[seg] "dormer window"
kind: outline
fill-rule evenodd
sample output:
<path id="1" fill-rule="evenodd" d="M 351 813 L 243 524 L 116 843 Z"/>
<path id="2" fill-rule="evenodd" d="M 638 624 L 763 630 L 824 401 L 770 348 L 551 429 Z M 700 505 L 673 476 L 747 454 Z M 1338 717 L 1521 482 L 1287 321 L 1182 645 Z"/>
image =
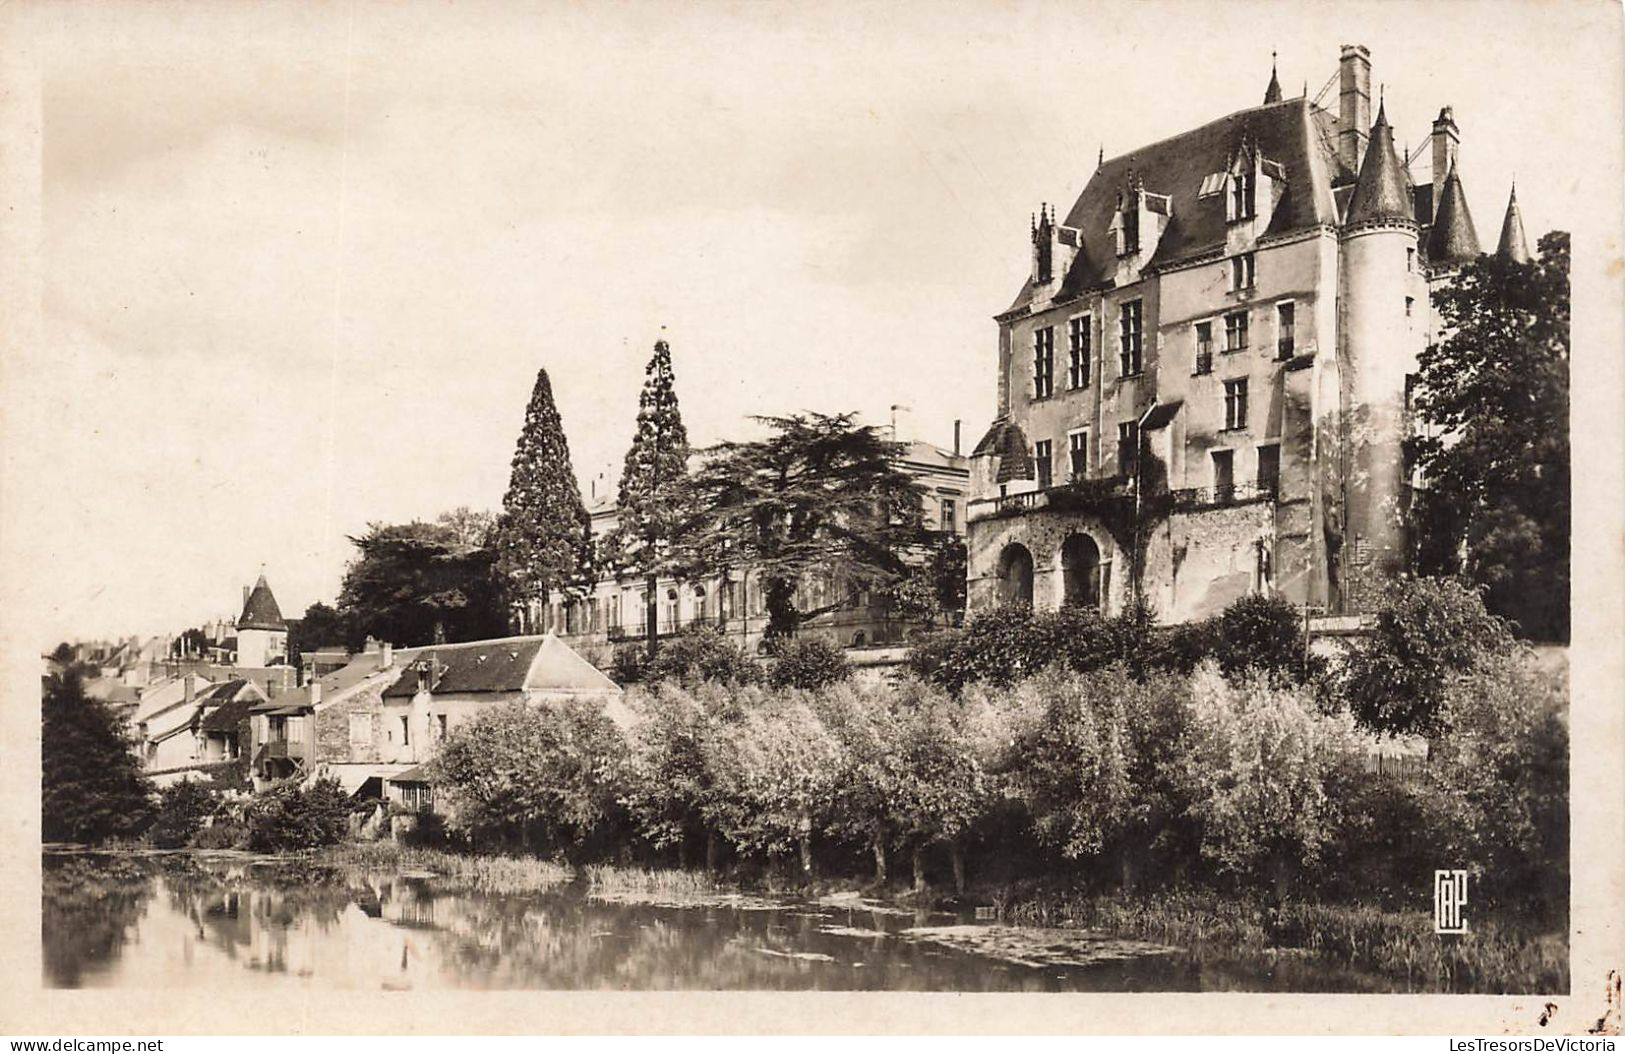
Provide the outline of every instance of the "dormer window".
<path id="1" fill-rule="evenodd" d="M 1121 255 L 1133 255 L 1139 251 L 1140 241 L 1139 203 L 1137 194 L 1131 196 L 1123 211 L 1122 240 Z"/>
<path id="2" fill-rule="evenodd" d="M 1229 199 L 1230 211 L 1229 220 L 1236 221 L 1252 218 L 1255 214 L 1255 185 L 1253 173 L 1249 170 L 1245 170 L 1232 174 Z"/>

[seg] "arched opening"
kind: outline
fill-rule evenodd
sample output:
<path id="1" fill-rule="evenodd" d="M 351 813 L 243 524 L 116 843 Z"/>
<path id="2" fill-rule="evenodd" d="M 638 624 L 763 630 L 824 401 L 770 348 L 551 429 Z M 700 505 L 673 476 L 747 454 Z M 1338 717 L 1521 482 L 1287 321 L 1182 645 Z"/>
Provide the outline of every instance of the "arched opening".
<path id="1" fill-rule="evenodd" d="M 1030 552 L 1025 546 L 1018 543 L 1010 543 L 1001 553 L 999 565 L 1000 599 L 1002 603 L 1021 603 L 1031 606 L 1033 599 L 1033 560 Z"/>
<path id="2" fill-rule="evenodd" d="M 1100 609 L 1102 597 L 1102 582 L 1100 552 L 1095 542 L 1087 534 L 1072 534 L 1064 541 L 1061 554 L 1064 591 L 1063 605 Z"/>

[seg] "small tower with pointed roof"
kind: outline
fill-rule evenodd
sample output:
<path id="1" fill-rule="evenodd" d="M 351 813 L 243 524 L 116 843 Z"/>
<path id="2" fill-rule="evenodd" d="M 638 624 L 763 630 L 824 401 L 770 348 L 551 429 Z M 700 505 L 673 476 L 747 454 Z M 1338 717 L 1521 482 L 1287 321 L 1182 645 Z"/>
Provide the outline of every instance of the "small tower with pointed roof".
<path id="1" fill-rule="evenodd" d="M 237 666 L 252 669 L 264 668 L 285 663 L 288 655 L 288 627 L 263 572 L 245 599 L 243 610 L 237 622 Z"/>
<path id="2" fill-rule="evenodd" d="M 1531 259 L 1516 197 L 1515 181 L 1511 190 L 1501 230 L 1497 251 L 1498 256 L 1519 263 L 1528 263 Z"/>
<path id="3" fill-rule="evenodd" d="M 1282 90 L 1277 75 L 1277 58 L 1276 53 L 1272 51 L 1272 68 L 1271 75 L 1263 100 L 1264 104 L 1268 105 L 1281 102 L 1283 98 Z"/>
<path id="4" fill-rule="evenodd" d="M 1344 473 L 1345 531 L 1339 557 L 1339 577 L 1347 601 L 1359 608 L 1369 588 L 1403 568 L 1406 550 L 1404 519 L 1406 501 L 1404 401 L 1407 381 L 1426 338 L 1427 280 L 1417 262 L 1420 232 L 1403 163 L 1395 152 L 1393 133 L 1381 101 L 1340 231 L 1340 298 L 1342 302 L 1342 360 L 1350 415 Z"/>
<path id="5" fill-rule="evenodd" d="M 1430 268 L 1453 270 L 1481 255 L 1480 245 L 1456 166 L 1452 166 L 1439 193 L 1437 208 L 1427 241 L 1426 250 Z"/>

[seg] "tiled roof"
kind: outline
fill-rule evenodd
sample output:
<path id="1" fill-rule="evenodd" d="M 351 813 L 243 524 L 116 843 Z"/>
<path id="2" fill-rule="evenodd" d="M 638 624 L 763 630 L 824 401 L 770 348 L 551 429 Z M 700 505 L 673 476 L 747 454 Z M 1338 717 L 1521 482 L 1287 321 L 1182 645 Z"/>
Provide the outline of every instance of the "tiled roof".
<path id="1" fill-rule="evenodd" d="M 1031 452 L 1025 433 L 1017 424 L 1001 417 L 993 423 L 974 449 L 972 456 L 996 455 L 1000 458 L 996 482 L 1005 483 L 1014 480 L 1035 479 L 1035 469 Z"/>
<path id="2" fill-rule="evenodd" d="M 1480 246 L 1465 196 L 1456 170 L 1453 166 L 1445 180 L 1436 215 L 1429 234 L 1425 251 L 1431 263 L 1463 263 L 1480 256 Z"/>
<path id="3" fill-rule="evenodd" d="M 1131 172 L 1149 194 L 1169 195 L 1171 217 L 1149 266 L 1155 268 L 1224 249 L 1228 224 L 1224 195 L 1198 198 L 1205 177 L 1228 169 L 1244 138 L 1255 144 L 1262 157 L 1281 166 L 1287 187 L 1271 217 L 1268 234 L 1280 234 L 1336 221 L 1329 185 L 1337 172 L 1334 146 L 1335 121 L 1301 97 L 1233 113 L 1205 125 L 1101 163 L 1066 216 L 1062 224 L 1080 231 L 1082 244 L 1057 293 L 1059 299 L 1109 285 L 1116 271 L 1116 250 L 1111 229 L 1120 191 L 1127 186 Z M 1011 306 L 1012 310 L 1026 305 L 1033 295 L 1029 279 Z"/>
<path id="4" fill-rule="evenodd" d="M 1377 117 L 1348 209 L 1346 222 L 1350 224 L 1399 220 L 1415 223 L 1415 213 L 1408 181 L 1403 166 L 1395 152 L 1391 127 L 1388 123 L 1384 107 L 1380 105 Z"/>
<path id="5" fill-rule="evenodd" d="M 419 764 L 385 778 L 387 782 L 400 783 L 411 783 L 416 782 L 425 783 L 429 782 L 428 777 L 427 766 Z"/>
<path id="6" fill-rule="evenodd" d="M 261 574 L 249 596 L 237 623 L 237 630 L 250 629 L 284 631 L 288 628 L 264 575 Z"/>

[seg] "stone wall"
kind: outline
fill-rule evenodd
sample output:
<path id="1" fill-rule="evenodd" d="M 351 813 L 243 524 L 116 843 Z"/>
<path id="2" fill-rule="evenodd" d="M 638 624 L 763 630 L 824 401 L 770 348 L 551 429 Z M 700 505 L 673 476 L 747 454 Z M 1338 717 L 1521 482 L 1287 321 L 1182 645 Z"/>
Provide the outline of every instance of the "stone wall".
<path id="1" fill-rule="evenodd" d="M 315 717 L 315 737 L 316 761 L 322 763 L 373 763 L 392 760 L 380 746 L 385 740 L 385 709 L 381 695 L 384 684 L 366 686 L 344 698 L 322 705 Z M 351 729 L 352 716 L 369 729 L 365 742 L 352 742 Z"/>
<path id="2" fill-rule="evenodd" d="M 1155 527 L 1147 540 L 1143 584 L 1144 595 L 1164 622 L 1194 621 L 1216 615 L 1236 599 L 1259 591 L 1265 585 L 1260 564 L 1260 546 L 1268 556 L 1267 566 L 1273 567 L 1275 539 L 1275 504 L 1262 500 L 1240 504 L 1176 513 Z"/>

